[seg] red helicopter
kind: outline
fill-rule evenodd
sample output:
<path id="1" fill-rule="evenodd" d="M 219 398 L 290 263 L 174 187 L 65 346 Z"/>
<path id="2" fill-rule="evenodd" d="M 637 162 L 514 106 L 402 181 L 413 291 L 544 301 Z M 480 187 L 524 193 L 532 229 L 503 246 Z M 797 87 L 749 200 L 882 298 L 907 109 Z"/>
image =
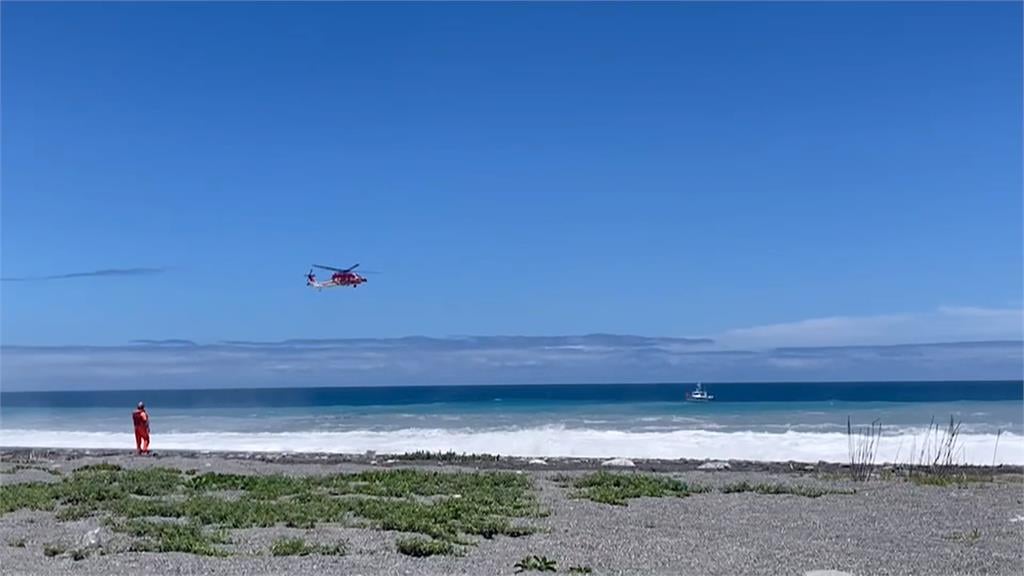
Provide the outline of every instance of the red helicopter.
<path id="1" fill-rule="evenodd" d="M 346 269 L 342 269 L 314 264 L 313 267 L 332 271 L 333 272 L 329 280 L 322 282 L 317 280 L 312 268 L 307 275 L 307 286 L 320 290 L 327 288 L 350 286 L 354 288 L 367 281 L 368 279 L 352 271 L 360 265 L 356 264 Z"/>

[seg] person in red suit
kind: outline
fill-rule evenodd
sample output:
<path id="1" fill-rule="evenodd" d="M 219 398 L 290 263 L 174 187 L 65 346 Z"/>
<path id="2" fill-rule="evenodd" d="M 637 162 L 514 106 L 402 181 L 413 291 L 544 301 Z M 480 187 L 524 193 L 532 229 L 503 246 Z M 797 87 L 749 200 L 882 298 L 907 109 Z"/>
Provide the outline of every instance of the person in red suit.
<path id="1" fill-rule="evenodd" d="M 137 450 L 138 454 L 149 454 L 149 417 L 143 402 L 139 402 L 136 410 L 132 413 Z"/>

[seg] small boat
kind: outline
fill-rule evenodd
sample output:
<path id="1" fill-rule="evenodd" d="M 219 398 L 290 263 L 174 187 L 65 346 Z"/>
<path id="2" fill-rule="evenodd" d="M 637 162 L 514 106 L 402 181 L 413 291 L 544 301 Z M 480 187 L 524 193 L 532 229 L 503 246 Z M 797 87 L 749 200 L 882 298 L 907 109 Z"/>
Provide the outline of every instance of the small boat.
<path id="1" fill-rule="evenodd" d="M 707 391 L 703 389 L 702 384 L 698 382 L 695 389 L 687 394 L 687 399 L 693 401 L 709 401 L 714 399 L 714 396 L 707 393 Z"/>

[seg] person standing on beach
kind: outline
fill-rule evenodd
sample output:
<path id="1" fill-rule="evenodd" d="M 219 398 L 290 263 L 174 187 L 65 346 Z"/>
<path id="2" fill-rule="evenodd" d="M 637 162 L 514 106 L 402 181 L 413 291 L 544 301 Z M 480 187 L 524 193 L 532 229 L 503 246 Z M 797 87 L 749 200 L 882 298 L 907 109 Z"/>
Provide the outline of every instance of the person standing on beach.
<path id="1" fill-rule="evenodd" d="M 136 410 L 132 413 L 137 451 L 138 454 L 149 454 L 149 417 L 143 402 L 139 402 Z"/>

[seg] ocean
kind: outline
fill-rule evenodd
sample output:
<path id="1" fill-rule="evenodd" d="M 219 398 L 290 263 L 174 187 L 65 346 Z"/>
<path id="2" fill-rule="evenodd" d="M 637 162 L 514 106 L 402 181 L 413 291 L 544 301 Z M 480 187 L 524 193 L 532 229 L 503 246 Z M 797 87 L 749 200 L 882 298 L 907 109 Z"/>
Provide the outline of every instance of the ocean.
<path id="1" fill-rule="evenodd" d="M 33 392 L 0 392 L 0 445 L 7 447 L 134 448 L 130 414 L 138 400 L 145 401 L 152 418 L 152 449 L 364 453 L 401 453 L 421 450 L 545 457 L 713 458 L 782 461 L 849 461 L 848 418 L 855 429 L 881 424 L 878 462 L 916 462 L 934 456 L 938 444 L 932 423 L 945 430 L 952 418 L 959 426 L 955 459 L 968 464 L 1024 464 L 1024 385 L 1021 381 L 975 382 L 714 383 L 704 386 L 716 398 L 709 402 L 686 402 L 685 395 L 693 384 L 651 384 L 448 386 Z"/>

